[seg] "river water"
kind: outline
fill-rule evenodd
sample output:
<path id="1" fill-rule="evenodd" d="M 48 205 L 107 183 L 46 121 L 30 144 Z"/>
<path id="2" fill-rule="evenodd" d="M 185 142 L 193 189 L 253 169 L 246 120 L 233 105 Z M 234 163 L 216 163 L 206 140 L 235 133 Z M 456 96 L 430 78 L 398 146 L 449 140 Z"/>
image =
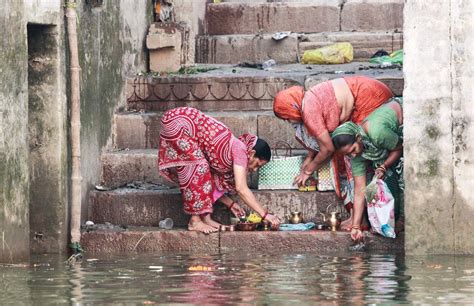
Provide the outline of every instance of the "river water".
<path id="1" fill-rule="evenodd" d="M 392 303 L 461 303 L 466 304 L 474 302 L 474 257 L 410 257 L 402 255 L 383 255 L 359 253 L 334 256 L 323 256 L 315 254 L 268 255 L 234 254 L 198 255 L 184 254 L 138 255 L 123 257 L 85 258 L 80 262 L 71 265 L 65 264 L 65 258 L 54 256 L 41 256 L 32 258 L 29 265 L 0 265 L 0 304 L 84 304 L 91 303 L 136 304 L 260 304 L 285 305 L 291 303 L 307 304 L 324 303 L 348 304 Z"/>

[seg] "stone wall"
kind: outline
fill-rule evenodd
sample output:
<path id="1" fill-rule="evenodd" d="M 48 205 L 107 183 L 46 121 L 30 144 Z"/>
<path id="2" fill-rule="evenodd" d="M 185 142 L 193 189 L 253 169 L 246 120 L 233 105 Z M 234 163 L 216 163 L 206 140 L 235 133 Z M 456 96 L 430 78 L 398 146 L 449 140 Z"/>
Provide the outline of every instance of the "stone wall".
<path id="1" fill-rule="evenodd" d="M 153 14 L 152 1 L 142 0 L 127 0 L 121 1 L 105 0 L 101 6 L 92 7 L 81 0 L 77 9 L 79 17 L 78 30 L 80 64 L 82 69 L 81 98 L 81 154 L 83 183 L 82 218 L 86 217 L 89 192 L 96 184 L 100 184 L 100 159 L 101 153 L 106 146 L 111 144 L 112 122 L 114 110 L 125 102 L 125 77 L 147 70 L 147 57 L 145 51 L 144 43 L 149 24 L 152 22 Z"/>
<path id="2" fill-rule="evenodd" d="M 471 222 L 474 218 L 474 166 L 473 162 L 474 130 L 473 86 L 474 82 L 474 39 L 472 34 L 474 30 L 474 2 L 458 0 L 444 1 L 406 1 L 404 11 L 405 55 L 404 70 L 405 82 L 404 101 L 405 123 L 404 129 L 405 145 L 405 178 L 406 184 L 405 203 L 406 225 L 406 251 L 410 254 L 474 254 L 474 241 L 472 237 Z"/>
<path id="3" fill-rule="evenodd" d="M 0 262 L 4 262 L 16 260 L 26 260 L 29 255 L 29 245 L 28 200 L 29 196 L 28 173 L 28 155 L 27 132 L 28 104 L 27 67 L 27 57 L 26 24 L 23 12 L 23 1 L 1 1 L 0 6 L 0 26 L 3 30 L 0 46 L 0 96 Z M 13 32 L 5 29 L 15 29 Z"/>
<path id="4" fill-rule="evenodd" d="M 0 25 L 4 32 L 1 39 L 0 76 L 0 261 L 22 261 L 28 258 L 30 247 L 33 252 L 66 252 L 68 232 L 69 143 L 68 138 L 68 68 L 63 6 L 65 0 L 33 1 L 10 1 L 0 3 Z M 126 77 L 146 70 L 146 56 L 144 42 L 147 29 L 152 20 L 152 1 L 142 0 L 104 0 L 101 5 L 93 7 L 89 1 L 77 1 L 79 50 L 81 70 L 81 155 L 83 181 L 82 198 L 83 221 L 86 216 L 89 190 L 100 183 L 100 156 L 103 149 L 110 143 L 114 110 L 124 103 Z"/>

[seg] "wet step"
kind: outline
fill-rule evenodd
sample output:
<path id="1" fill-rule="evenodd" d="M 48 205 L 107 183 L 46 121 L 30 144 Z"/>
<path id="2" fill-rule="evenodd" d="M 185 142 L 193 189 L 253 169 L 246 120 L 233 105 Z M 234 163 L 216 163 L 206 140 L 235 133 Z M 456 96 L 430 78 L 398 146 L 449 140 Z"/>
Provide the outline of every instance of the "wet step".
<path id="1" fill-rule="evenodd" d="M 182 229 L 170 230 L 162 230 L 155 228 L 148 228 L 132 227 L 126 230 L 105 230 L 86 232 L 82 233 L 81 244 L 88 255 L 122 254 L 121 255 L 141 253 L 176 252 L 209 253 L 227 252 L 264 253 L 274 253 L 291 254 L 305 252 L 313 252 L 320 255 L 325 254 L 346 253 L 352 243 L 348 232 L 313 231 L 301 232 L 283 232 L 279 231 L 257 232 L 220 232 L 207 235 Z M 399 253 L 404 251 L 404 232 L 395 239 L 390 239 L 367 233 L 365 237 L 366 250 L 381 253 Z"/>
<path id="2" fill-rule="evenodd" d="M 301 148 L 301 145 L 294 139 L 294 130 L 292 126 L 286 122 L 276 117 L 272 111 L 223 111 L 221 112 L 204 112 L 208 115 L 222 122 L 237 136 L 246 133 L 252 133 L 264 139 L 269 143 L 271 147 L 279 141 L 285 141 L 293 148 Z M 137 113 L 124 112 L 115 114 L 116 132 L 114 138 L 114 146 L 118 148 L 127 149 L 159 148 L 159 143 L 160 123 L 162 112 Z"/>
<path id="3" fill-rule="evenodd" d="M 172 218 L 176 227 L 185 227 L 190 217 L 183 212 L 181 195 L 178 189 L 162 190 L 144 190 L 124 188 L 108 191 L 92 191 L 90 195 L 89 212 L 89 219 L 96 223 L 103 223 L 107 222 L 117 225 L 148 226 L 156 226 L 165 218 Z M 320 212 L 326 212 L 328 208 L 333 210 L 338 209 L 342 210 L 341 203 L 334 192 L 301 192 L 294 190 L 252 190 L 259 202 L 271 212 L 277 215 L 284 221 L 292 211 L 301 211 L 305 221 L 321 221 Z M 230 225 L 230 213 L 223 205 L 217 204 L 214 210 L 213 218 Z M 239 198 L 235 197 L 238 203 L 245 207 Z"/>
<path id="4" fill-rule="evenodd" d="M 359 75 L 364 75 L 381 80 L 391 87 L 395 94 L 400 95 L 403 89 L 403 72 L 401 68 L 396 66 L 382 68 L 378 65 L 371 64 L 366 62 L 353 62 L 348 64 L 332 65 L 304 65 L 300 64 L 278 65 L 267 71 L 255 68 L 239 67 L 232 65 L 205 65 L 194 67 L 192 71 L 187 74 L 156 77 L 150 76 L 139 76 L 127 80 L 126 92 L 127 96 L 127 110 L 147 112 L 154 111 L 163 111 L 182 106 L 188 106 L 197 108 L 203 111 L 263 111 L 272 110 L 273 97 L 281 90 L 294 85 L 303 84 L 307 88 L 323 81 L 346 76 Z"/>
<path id="5" fill-rule="evenodd" d="M 208 4 L 206 12 L 206 34 L 213 35 L 246 34 L 271 33 L 283 31 L 289 31 L 299 33 L 312 33 L 346 31 L 379 32 L 377 31 L 396 31 L 401 32 L 403 25 L 403 0 L 316 0 L 303 2 L 249 3 L 230 3 Z"/>
<path id="6" fill-rule="evenodd" d="M 289 63 L 297 63 L 303 55 L 304 51 L 318 48 L 338 42 L 347 42 L 351 43 L 354 49 L 354 61 L 368 60 L 378 50 L 383 49 L 389 53 L 403 48 L 403 34 L 391 31 L 393 32 L 330 32 L 303 34 L 291 33 L 286 38 L 277 41 L 272 38 L 272 34 L 256 34 L 210 35 L 198 36 L 196 41 L 197 55 L 197 63 L 220 64 L 228 64 L 246 62 L 262 62 L 271 58 L 280 64 Z"/>

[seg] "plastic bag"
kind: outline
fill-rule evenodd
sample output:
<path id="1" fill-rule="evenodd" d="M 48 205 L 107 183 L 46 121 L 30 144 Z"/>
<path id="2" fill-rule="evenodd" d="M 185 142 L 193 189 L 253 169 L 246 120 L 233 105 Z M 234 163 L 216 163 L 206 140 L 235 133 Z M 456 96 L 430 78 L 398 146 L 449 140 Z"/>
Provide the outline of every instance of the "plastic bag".
<path id="1" fill-rule="evenodd" d="M 396 238 L 395 229 L 394 231 L 395 225 L 394 198 L 387 185 L 383 180 L 374 178 L 366 188 L 365 195 L 367 202 L 367 208 L 369 221 L 373 230 L 377 233 L 389 238 Z"/>
<path id="2" fill-rule="evenodd" d="M 337 43 L 335 44 L 312 50 L 308 50 L 304 52 L 301 62 L 304 64 L 337 64 L 348 63 L 353 60 L 353 46 L 349 43 Z"/>
<path id="3" fill-rule="evenodd" d="M 391 64 L 398 64 L 403 65 L 403 51 L 402 49 L 394 52 L 387 56 L 383 56 L 371 58 L 370 61 L 371 63 L 382 64 L 386 63 Z"/>

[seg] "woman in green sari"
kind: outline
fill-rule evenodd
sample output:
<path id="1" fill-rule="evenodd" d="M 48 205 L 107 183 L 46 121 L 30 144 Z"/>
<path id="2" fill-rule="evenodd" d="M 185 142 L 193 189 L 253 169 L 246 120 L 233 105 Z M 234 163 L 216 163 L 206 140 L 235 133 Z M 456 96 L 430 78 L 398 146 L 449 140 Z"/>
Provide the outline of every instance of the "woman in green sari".
<path id="1" fill-rule="evenodd" d="M 339 152 L 351 157 L 352 174 L 354 178 L 354 205 L 352 217 L 351 238 L 356 241 L 362 240 L 361 224 L 363 220 L 365 208 L 364 191 L 368 181 L 367 179 L 368 169 L 375 169 L 374 175 L 386 182 L 395 199 L 396 215 L 398 215 L 403 203 L 403 138 L 402 130 L 403 126 L 403 116 L 401 100 L 395 98 L 376 109 L 359 125 L 352 122 L 347 122 L 339 126 L 331 135 L 334 146 Z"/>

